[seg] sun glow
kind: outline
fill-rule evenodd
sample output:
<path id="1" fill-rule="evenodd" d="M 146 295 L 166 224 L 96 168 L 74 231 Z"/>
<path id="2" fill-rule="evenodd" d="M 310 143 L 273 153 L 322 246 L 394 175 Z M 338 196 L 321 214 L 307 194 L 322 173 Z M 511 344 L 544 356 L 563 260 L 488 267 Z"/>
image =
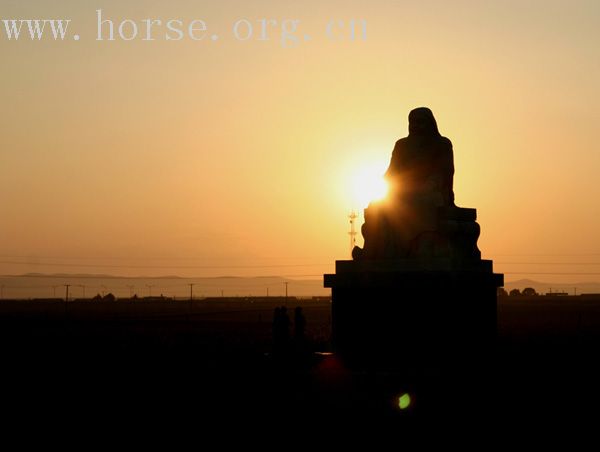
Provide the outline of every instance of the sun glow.
<path id="1" fill-rule="evenodd" d="M 357 208 L 366 208 L 371 201 L 380 200 L 386 196 L 388 191 L 388 185 L 383 177 L 386 170 L 386 162 L 382 162 L 365 165 L 360 165 L 352 176 L 353 202 Z"/>

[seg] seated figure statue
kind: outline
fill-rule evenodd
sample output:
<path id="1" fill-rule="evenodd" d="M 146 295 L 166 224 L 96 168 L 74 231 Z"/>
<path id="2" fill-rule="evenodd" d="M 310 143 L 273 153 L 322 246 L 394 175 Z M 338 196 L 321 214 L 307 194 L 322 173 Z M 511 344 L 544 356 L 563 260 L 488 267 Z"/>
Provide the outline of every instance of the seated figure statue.
<path id="1" fill-rule="evenodd" d="M 430 109 L 422 107 L 411 111 L 409 115 L 409 135 L 397 141 L 385 176 L 390 188 L 388 196 L 383 200 L 371 203 L 364 213 L 365 222 L 361 229 L 364 239 L 364 248 L 355 247 L 352 254 L 355 260 L 444 257 L 455 259 L 480 259 L 480 253 L 477 247 L 479 232 L 475 210 L 456 207 L 454 203 L 453 181 L 454 169 L 452 144 L 449 139 L 440 135 L 436 121 Z"/>

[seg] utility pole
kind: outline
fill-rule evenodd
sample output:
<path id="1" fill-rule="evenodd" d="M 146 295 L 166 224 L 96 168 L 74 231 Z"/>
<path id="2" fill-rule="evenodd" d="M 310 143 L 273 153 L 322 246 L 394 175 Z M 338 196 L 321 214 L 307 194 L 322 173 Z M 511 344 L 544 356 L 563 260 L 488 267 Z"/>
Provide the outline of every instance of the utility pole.
<path id="1" fill-rule="evenodd" d="M 127 285 L 127 286 L 129 289 L 129 297 L 132 298 L 133 294 L 134 286 L 132 285 Z"/>
<path id="2" fill-rule="evenodd" d="M 222 299 L 224 296 L 224 292 L 225 291 L 221 290 L 221 295 Z"/>
<path id="3" fill-rule="evenodd" d="M 269 289 L 267 286 L 266 293 L 267 299 L 269 296 Z"/>
<path id="4" fill-rule="evenodd" d="M 191 323 L 191 319 L 193 310 L 193 289 L 194 285 L 197 285 L 194 283 L 188 283 L 188 284 L 190 287 L 190 296 L 188 314 L 188 323 L 192 324 Z"/>
<path id="5" fill-rule="evenodd" d="M 287 300 L 288 296 L 288 286 L 289 282 L 284 282 L 285 286 L 285 297 Z"/>
<path id="6" fill-rule="evenodd" d="M 64 305 L 64 309 L 65 323 L 68 319 L 68 306 L 69 290 L 70 284 L 65 284 L 66 292 L 65 300 Z M 65 325 L 66 327 L 66 322 Z"/>

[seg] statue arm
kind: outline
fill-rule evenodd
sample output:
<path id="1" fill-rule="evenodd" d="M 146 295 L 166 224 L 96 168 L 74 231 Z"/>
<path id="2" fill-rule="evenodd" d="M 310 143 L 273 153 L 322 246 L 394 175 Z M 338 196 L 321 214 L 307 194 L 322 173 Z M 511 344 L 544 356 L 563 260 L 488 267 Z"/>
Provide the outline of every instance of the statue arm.
<path id="1" fill-rule="evenodd" d="M 397 175 L 401 166 L 401 155 L 402 151 L 401 150 L 402 147 L 400 139 L 395 144 L 392 154 L 389 166 L 384 175 L 385 180 L 389 182 L 393 179 L 395 175 Z"/>
<path id="2" fill-rule="evenodd" d="M 453 149 L 452 142 L 446 138 L 447 142 L 447 151 L 445 156 L 445 160 L 443 164 L 443 175 L 444 173 L 443 187 L 447 195 L 448 199 L 448 203 L 450 206 L 454 205 L 453 178 L 455 170 L 454 166 L 453 155 Z"/>

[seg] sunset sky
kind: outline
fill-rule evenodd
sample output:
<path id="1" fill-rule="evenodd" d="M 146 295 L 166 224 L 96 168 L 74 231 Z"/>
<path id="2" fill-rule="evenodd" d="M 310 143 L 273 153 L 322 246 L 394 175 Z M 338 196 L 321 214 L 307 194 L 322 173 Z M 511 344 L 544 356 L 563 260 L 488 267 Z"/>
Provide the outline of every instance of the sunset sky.
<path id="1" fill-rule="evenodd" d="M 477 208 L 481 228 L 480 249 L 509 280 L 528 278 L 562 281 L 600 280 L 600 137 L 600 4 L 597 0 L 473 1 L 194 1 L 14 1 L 0 0 L 0 19 L 71 18 L 68 35 L 79 34 L 81 40 L 8 40 L 0 21 L 1 82 L 0 87 L 0 274 L 55 272 L 199 276 L 228 275 L 317 275 L 332 271 L 335 259 L 349 258 L 348 212 L 365 207 L 355 185 L 365 171 L 384 172 L 395 141 L 407 133 L 407 115 L 411 108 L 428 105 L 436 116 L 441 133 L 454 144 L 456 201 L 459 206 Z M 112 21 L 154 19 L 204 20 L 219 39 L 167 41 L 159 30 L 156 41 L 96 41 L 98 8 Z M 256 23 L 260 18 L 300 20 L 298 36 L 311 35 L 294 47 L 283 47 L 274 27 L 269 40 L 236 41 L 231 32 L 233 22 L 244 18 Z M 328 41 L 325 30 L 329 20 L 366 20 L 367 40 Z"/>

